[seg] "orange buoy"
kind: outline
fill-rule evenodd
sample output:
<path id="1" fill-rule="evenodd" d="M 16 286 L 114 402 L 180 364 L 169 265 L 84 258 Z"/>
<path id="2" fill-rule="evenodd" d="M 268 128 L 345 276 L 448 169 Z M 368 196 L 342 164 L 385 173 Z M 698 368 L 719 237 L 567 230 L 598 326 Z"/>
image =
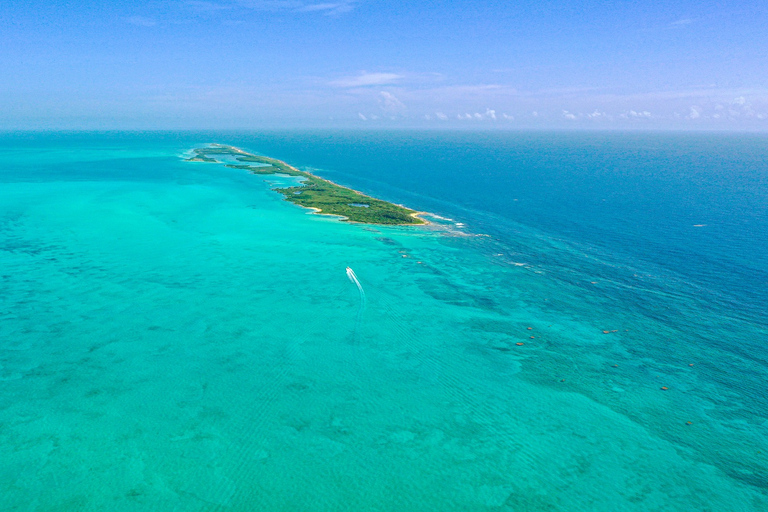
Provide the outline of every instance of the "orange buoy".
<path id="1" fill-rule="evenodd" d="M 518 346 L 522 346 L 525 344 L 522 342 L 517 342 L 516 345 Z"/>
<path id="2" fill-rule="evenodd" d="M 692 363 L 687 366 L 692 367 L 695 365 Z"/>
<path id="3" fill-rule="evenodd" d="M 692 422 L 691 421 L 687 421 L 686 424 L 687 425 L 692 425 Z"/>
<path id="4" fill-rule="evenodd" d="M 530 336 L 530 339 L 535 339 L 535 336 Z"/>
<path id="5" fill-rule="evenodd" d="M 614 364 L 613 367 L 616 368 L 618 367 L 618 364 Z"/>
<path id="6" fill-rule="evenodd" d="M 611 331 L 605 330 L 603 330 L 604 335 L 605 334 L 607 334 Z"/>
<path id="7" fill-rule="evenodd" d="M 530 327 L 527 327 L 527 330 L 531 330 L 534 328 Z"/>
<path id="8" fill-rule="evenodd" d="M 669 389 L 667 386 L 662 386 L 660 389 L 665 391 Z"/>

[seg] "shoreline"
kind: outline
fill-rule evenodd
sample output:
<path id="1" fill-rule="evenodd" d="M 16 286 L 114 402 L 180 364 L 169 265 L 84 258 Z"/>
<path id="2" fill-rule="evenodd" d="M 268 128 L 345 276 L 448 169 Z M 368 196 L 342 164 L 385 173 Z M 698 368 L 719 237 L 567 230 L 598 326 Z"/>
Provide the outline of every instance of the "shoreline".
<path id="1" fill-rule="evenodd" d="M 231 168 L 246 170 L 254 174 L 280 174 L 307 178 L 299 185 L 272 189 L 284 196 L 287 201 L 312 210 L 315 214 L 339 217 L 340 221 L 362 224 L 408 226 L 413 225 L 428 225 L 432 223 L 420 216 L 429 213 L 417 211 L 401 205 L 376 198 L 308 172 L 299 170 L 283 161 L 268 157 L 254 155 L 234 146 L 216 143 L 212 143 L 205 147 L 192 149 L 192 157 L 184 159 L 188 162 L 219 163 Z M 216 155 L 232 156 L 239 163 L 228 163 L 215 159 Z M 249 165 L 256 163 L 261 165 Z"/>

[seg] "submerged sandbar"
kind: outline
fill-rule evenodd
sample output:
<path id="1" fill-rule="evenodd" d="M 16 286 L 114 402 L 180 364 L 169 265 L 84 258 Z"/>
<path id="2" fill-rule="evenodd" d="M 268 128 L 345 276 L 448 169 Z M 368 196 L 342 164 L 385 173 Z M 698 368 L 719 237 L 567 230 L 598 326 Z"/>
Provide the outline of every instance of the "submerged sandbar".
<path id="1" fill-rule="evenodd" d="M 300 186 L 273 189 L 283 195 L 286 200 L 304 207 L 314 209 L 316 213 L 341 216 L 346 221 L 372 224 L 393 225 L 411 225 L 426 224 L 426 221 L 418 217 L 419 212 L 389 202 L 374 198 L 295 168 L 282 161 L 273 158 L 251 154 L 235 147 L 221 144 L 212 144 L 205 147 L 193 149 L 195 155 L 186 160 L 190 162 L 222 163 L 215 156 L 233 157 L 240 164 L 226 164 L 227 167 L 246 170 L 254 174 L 281 174 L 305 178 Z"/>

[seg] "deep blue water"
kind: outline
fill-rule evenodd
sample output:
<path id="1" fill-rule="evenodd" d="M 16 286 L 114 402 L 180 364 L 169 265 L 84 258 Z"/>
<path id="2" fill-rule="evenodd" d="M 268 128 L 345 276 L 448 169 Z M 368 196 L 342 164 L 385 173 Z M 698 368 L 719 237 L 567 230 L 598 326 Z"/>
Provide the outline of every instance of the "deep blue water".
<path id="1" fill-rule="evenodd" d="M 625 259 L 653 264 L 690 278 L 718 295 L 726 293 L 759 313 L 768 301 L 768 137 L 748 134 L 546 133 L 323 132 L 274 134 L 254 140 L 267 151 L 312 167 L 324 168 L 326 174 L 368 191 L 379 185 L 391 186 L 403 202 L 415 194 L 421 208 L 453 215 L 469 210 L 478 213 L 476 222 L 507 240 L 515 239 L 515 222 L 534 228 L 550 236 L 563 238 Z"/>
<path id="2" fill-rule="evenodd" d="M 0 471 L 7 483 L 0 504 L 12 510 L 184 509 L 443 510 L 765 510 L 768 495 L 768 136 L 743 134 L 292 131 L 288 132 L 26 133 L 0 135 L 1 354 Z M 439 216 L 429 228 L 365 227 L 307 214 L 269 189 L 281 179 L 264 180 L 220 165 L 183 163 L 183 152 L 206 142 L 222 142 L 277 158 L 363 192 Z M 352 265 L 366 291 L 365 315 L 357 321 L 358 297 L 343 273 Z"/>

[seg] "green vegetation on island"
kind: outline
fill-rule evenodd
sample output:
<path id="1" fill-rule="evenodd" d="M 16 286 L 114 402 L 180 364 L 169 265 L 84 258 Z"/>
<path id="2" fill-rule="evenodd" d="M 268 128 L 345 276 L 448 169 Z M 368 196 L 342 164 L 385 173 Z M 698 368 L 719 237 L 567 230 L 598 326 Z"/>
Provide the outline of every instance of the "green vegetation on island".
<path id="1" fill-rule="evenodd" d="M 218 163 L 216 162 L 218 161 L 213 158 L 208 157 L 203 154 L 195 154 L 197 155 L 193 157 L 186 160 L 192 162 L 197 162 Z"/>
<path id="2" fill-rule="evenodd" d="M 228 163 L 227 167 L 246 170 L 254 174 L 280 174 L 303 178 L 302 185 L 274 189 L 291 202 L 309 208 L 316 209 L 318 213 L 342 216 L 348 221 L 372 224 L 397 225 L 410 225 L 423 224 L 427 222 L 417 216 L 418 212 L 383 200 L 379 200 L 297 169 L 277 159 L 250 154 L 235 147 L 219 144 L 211 144 L 210 146 L 194 149 L 194 156 L 186 160 L 192 162 L 220 162 L 215 157 L 230 157 L 239 163 Z"/>

